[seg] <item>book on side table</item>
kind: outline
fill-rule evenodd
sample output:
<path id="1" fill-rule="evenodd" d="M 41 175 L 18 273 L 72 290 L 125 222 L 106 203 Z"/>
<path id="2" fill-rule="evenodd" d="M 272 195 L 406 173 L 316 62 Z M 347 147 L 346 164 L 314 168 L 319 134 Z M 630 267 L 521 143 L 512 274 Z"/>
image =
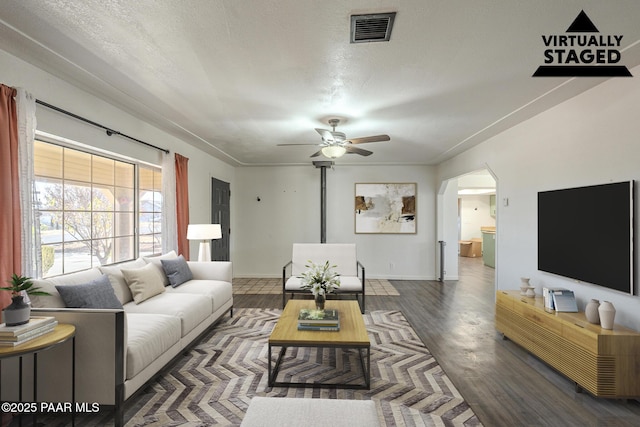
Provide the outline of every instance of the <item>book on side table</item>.
<path id="1" fill-rule="evenodd" d="M 10 347 L 19 345 L 43 335 L 52 331 L 58 323 L 54 317 L 48 316 L 32 316 L 27 324 L 15 326 L 6 326 L 4 323 L 0 324 L 0 347 Z"/>
<path id="2" fill-rule="evenodd" d="M 313 309 L 301 309 L 298 318 L 298 330 L 330 331 L 339 331 L 340 327 L 339 313 L 338 310 L 332 309 L 319 310 Z"/>

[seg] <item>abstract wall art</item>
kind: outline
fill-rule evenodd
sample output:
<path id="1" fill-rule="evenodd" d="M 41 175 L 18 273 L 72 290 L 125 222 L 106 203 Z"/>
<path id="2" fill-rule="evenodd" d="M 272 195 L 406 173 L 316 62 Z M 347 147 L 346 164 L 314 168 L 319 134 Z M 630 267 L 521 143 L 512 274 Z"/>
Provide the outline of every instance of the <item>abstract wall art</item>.
<path id="1" fill-rule="evenodd" d="M 417 228 L 416 199 L 417 183 L 355 183 L 355 233 L 380 233 L 393 234 L 416 233 Z"/>

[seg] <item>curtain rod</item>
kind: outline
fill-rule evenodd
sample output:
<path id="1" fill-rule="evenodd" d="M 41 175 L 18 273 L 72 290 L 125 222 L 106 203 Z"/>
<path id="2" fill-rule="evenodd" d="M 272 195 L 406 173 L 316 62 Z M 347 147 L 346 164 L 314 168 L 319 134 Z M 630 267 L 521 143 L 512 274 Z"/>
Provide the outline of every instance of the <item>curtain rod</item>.
<path id="1" fill-rule="evenodd" d="M 153 148 L 164 152 L 168 154 L 171 152 L 166 149 L 153 145 L 133 137 L 127 135 L 115 130 L 109 128 L 96 122 L 90 120 L 83 117 L 60 108 L 40 100 L 36 98 L 36 103 L 44 106 L 51 109 L 87 123 L 105 130 L 108 136 L 118 135 L 136 142 Z"/>

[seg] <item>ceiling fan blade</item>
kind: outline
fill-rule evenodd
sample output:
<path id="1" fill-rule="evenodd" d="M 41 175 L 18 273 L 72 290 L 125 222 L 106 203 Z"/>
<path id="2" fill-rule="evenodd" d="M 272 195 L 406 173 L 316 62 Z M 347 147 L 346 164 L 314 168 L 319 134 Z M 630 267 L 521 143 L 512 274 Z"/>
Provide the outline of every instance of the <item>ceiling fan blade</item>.
<path id="1" fill-rule="evenodd" d="M 321 149 L 320 151 L 318 151 L 314 153 L 310 156 L 311 158 L 320 156 L 322 153 Z"/>
<path id="2" fill-rule="evenodd" d="M 369 143 L 374 142 L 378 142 L 389 141 L 390 137 L 387 135 L 377 135 L 373 136 L 363 137 L 357 138 L 353 138 L 346 140 L 351 143 L 354 144 Z"/>
<path id="3" fill-rule="evenodd" d="M 325 141 L 334 141 L 334 137 L 331 131 L 325 129 L 315 128 L 315 129 L 321 136 L 324 142 Z"/>
<path id="4" fill-rule="evenodd" d="M 282 144 L 277 144 L 277 146 L 317 146 L 322 144 L 312 143 L 284 143 Z"/>
<path id="5" fill-rule="evenodd" d="M 348 144 L 343 147 L 346 149 L 347 154 L 358 154 L 364 156 L 368 156 L 372 154 L 374 154 L 370 151 L 359 148 L 351 146 Z"/>

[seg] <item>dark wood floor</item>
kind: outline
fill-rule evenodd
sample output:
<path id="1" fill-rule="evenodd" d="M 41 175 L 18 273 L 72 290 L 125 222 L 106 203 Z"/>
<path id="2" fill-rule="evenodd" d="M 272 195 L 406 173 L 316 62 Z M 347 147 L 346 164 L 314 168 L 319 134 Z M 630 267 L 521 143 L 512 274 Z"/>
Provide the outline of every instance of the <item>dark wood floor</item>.
<path id="1" fill-rule="evenodd" d="M 640 403 L 635 400 L 626 401 L 597 399 L 585 393 L 576 393 L 572 382 L 556 372 L 509 340 L 504 340 L 494 329 L 494 270 L 483 265 L 480 258 L 460 258 L 460 280 L 441 283 L 436 281 L 393 281 L 401 296 L 367 296 L 366 310 L 401 310 L 462 395 L 485 426 L 640 426 Z M 266 308 L 281 307 L 281 295 L 235 295 L 234 307 L 259 307 Z"/>

